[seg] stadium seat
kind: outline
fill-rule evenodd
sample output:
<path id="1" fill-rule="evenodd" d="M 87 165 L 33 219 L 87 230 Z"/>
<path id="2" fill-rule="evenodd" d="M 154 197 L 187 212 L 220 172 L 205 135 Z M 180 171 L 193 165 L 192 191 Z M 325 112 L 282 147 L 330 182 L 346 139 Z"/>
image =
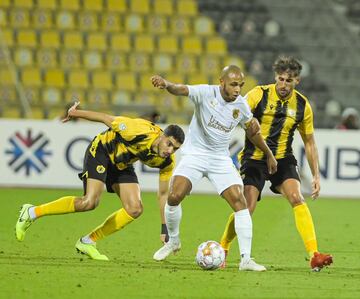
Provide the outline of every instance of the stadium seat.
<path id="1" fill-rule="evenodd" d="M 241 94 L 244 95 L 258 84 L 258 81 L 252 76 L 247 74 L 244 86 L 241 89 Z"/>
<path id="2" fill-rule="evenodd" d="M 64 50 L 60 52 L 60 63 L 61 67 L 65 69 L 74 68 L 78 68 L 81 66 L 81 62 L 80 55 L 79 51 L 75 50 Z"/>
<path id="3" fill-rule="evenodd" d="M 17 48 L 15 51 L 15 62 L 16 66 L 20 67 L 31 66 L 34 64 L 33 54 L 31 50 L 27 48 Z"/>
<path id="4" fill-rule="evenodd" d="M 51 10 L 55 10 L 57 7 L 57 0 L 37 0 L 36 3 L 38 8 Z"/>
<path id="5" fill-rule="evenodd" d="M 131 103 L 132 101 L 132 94 L 126 91 L 122 90 L 116 90 L 112 92 L 110 98 L 112 104 L 115 105 L 119 106 L 122 105 L 127 105 Z"/>
<path id="6" fill-rule="evenodd" d="M 35 87 L 40 87 L 42 84 L 41 74 L 39 69 L 37 68 L 24 68 L 21 73 L 22 84 L 23 82 L 24 86 Z"/>
<path id="7" fill-rule="evenodd" d="M 45 117 L 45 112 L 43 107 L 31 107 L 31 119 L 44 119 Z"/>
<path id="8" fill-rule="evenodd" d="M 181 73 L 193 73 L 198 72 L 197 60 L 196 59 L 194 55 L 189 55 L 181 54 L 176 56 L 176 69 Z"/>
<path id="9" fill-rule="evenodd" d="M 136 35 L 134 39 L 134 45 L 135 51 L 140 52 L 148 53 L 152 53 L 154 50 L 154 40 L 153 36 L 149 35 Z"/>
<path id="10" fill-rule="evenodd" d="M 220 37 L 210 37 L 206 39 L 206 51 L 208 54 L 219 55 L 225 55 L 227 52 L 227 45 L 224 39 Z"/>
<path id="11" fill-rule="evenodd" d="M 205 16 L 201 16 L 194 19 L 194 34 L 196 35 L 205 36 L 209 36 L 214 35 L 214 24 L 211 19 Z"/>
<path id="12" fill-rule="evenodd" d="M 0 35 L 2 40 L 5 44 L 6 46 L 11 47 L 15 44 L 14 37 L 14 33 L 12 29 L 8 29 L 5 28 L 1 29 Z"/>
<path id="13" fill-rule="evenodd" d="M 68 32 L 64 32 L 63 39 L 63 44 L 65 48 L 69 49 L 73 49 L 82 50 L 84 42 L 83 41 L 83 37 L 82 33 L 75 31 L 70 31 Z"/>
<path id="14" fill-rule="evenodd" d="M 13 0 L 13 6 L 18 8 L 22 8 L 31 9 L 33 6 L 33 4 L 31 0 L 30 1 L 28 0 Z"/>
<path id="15" fill-rule="evenodd" d="M 63 99 L 62 94 L 60 89 L 53 87 L 48 87 L 43 89 L 41 94 L 42 98 L 42 101 L 45 106 L 55 106 L 61 104 L 61 103 Z M 55 118 L 55 116 L 54 116 L 50 119 Z"/>
<path id="16" fill-rule="evenodd" d="M 120 90 L 129 91 L 136 91 L 137 85 L 137 81 L 134 73 L 130 72 L 126 73 L 127 72 L 116 73 L 116 88 Z"/>
<path id="17" fill-rule="evenodd" d="M 24 87 L 23 89 L 24 95 L 26 99 L 31 105 L 36 104 L 40 104 L 40 92 L 38 88 L 34 87 Z"/>
<path id="18" fill-rule="evenodd" d="M 154 0 L 153 3 L 153 10 L 155 14 L 171 16 L 175 13 L 174 12 L 173 1 L 171 0 Z"/>
<path id="19" fill-rule="evenodd" d="M 162 53 L 175 54 L 179 51 L 179 46 L 178 39 L 176 36 L 162 35 L 158 37 L 158 51 Z"/>
<path id="20" fill-rule="evenodd" d="M 192 16 L 193 17 L 197 15 L 198 14 L 197 5 L 196 1 L 192 0 L 182 0 L 180 1 L 176 1 L 176 11 L 178 15 Z"/>
<path id="21" fill-rule="evenodd" d="M 57 49 L 59 48 L 61 43 L 60 40 L 60 36 L 58 30 L 45 30 L 40 32 L 40 43 L 41 47 L 48 48 L 52 48 Z"/>
<path id="22" fill-rule="evenodd" d="M 104 2 L 108 5 L 106 7 L 109 12 L 119 13 L 123 13 L 127 12 L 127 1 L 125 0 L 108 0 Z"/>
<path id="23" fill-rule="evenodd" d="M 210 55 L 200 56 L 200 69 L 201 73 L 208 74 L 214 74 L 218 76 L 223 68 L 222 64 L 221 63 L 221 59 L 217 56 Z"/>
<path id="24" fill-rule="evenodd" d="M 99 90 L 95 89 L 88 91 L 87 99 L 87 103 L 89 103 L 93 107 L 96 109 L 101 109 L 103 112 L 109 101 L 109 95 L 107 91 L 103 89 Z"/>
<path id="25" fill-rule="evenodd" d="M 167 19 L 165 16 L 159 15 L 151 15 L 147 16 L 147 31 L 155 35 L 164 34 L 168 32 L 168 28 Z"/>
<path id="26" fill-rule="evenodd" d="M 94 69 L 103 68 L 103 61 L 101 53 L 98 51 L 90 50 L 92 51 L 87 51 L 83 53 L 83 58 L 84 66 L 88 68 L 89 69 Z"/>
<path id="27" fill-rule="evenodd" d="M 85 89 L 89 87 L 89 81 L 88 74 L 85 70 L 81 69 L 79 70 L 70 70 L 68 74 L 68 82 L 69 82 L 68 86 L 70 86 L 73 88 L 77 89 L 77 88 L 81 89 Z"/>
<path id="28" fill-rule="evenodd" d="M 0 85 L 0 103 L 3 102 L 6 104 L 16 103 L 18 98 L 16 93 L 15 86 L 13 85 L 2 85 L 2 82 Z M 0 71 L 0 76 L 1 80 L 3 75 L 2 72 L 3 71 Z"/>
<path id="29" fill-rule="evenodd" d="M 130 10 L 132 13 L 141 14 L 149 14 L 150 10 L 150 5 L 149 0 L 133 0 L 129 1 L 130 6 Z"/>
<path id="30" fill-rule="evenodd" d="M 79 29 L 83 31 L 97 31 L 99 27 L 98 21 L 96 13 L 87 11 L 86 11 L 79 14 L 78 19 Z"/>
<path id="31" fill-rule="evenodd" d="M 202 53 L 202 40 L 197 36 L 185 36 L 183 37 L 182 38 L 182 53 L 187 54 L 194 54 L 198 55 Z"/>
<path id="32" fill-rule="evenodd" d="M 149 55 L 148 55 L 144 53 L 138 53 L 134 52 L 134 53 L 129 54 L 129 63 L 130 69 L 134 71 L 138 71 L 145 72 L 150 70 L 150 60 Z"/>
<path id="33" fill-rule="evenodd" d="M 92 86 L 97 89 L 103 89 L 108 90 L 112 88 L 113 86 L 112 78 L 112 74 L 110 72 L 106 71 L 96 71 L 92 73 Z"/>
<path id="34" fill-rule="evenodd" d="M 140 33 L 144 32 L 144 23 L 143 19 L 140 15 L 136 14 L 130 14 L 125 17 L 125 26 L 126 32 L 133 33 Z"/>
<path id="35" fill-rule="evenodd" d="M 5 10 L 0 8 L 0 28 L 4 28 L 8 26 L 9 26 L 7 15 L 6 11 Z"/>
<path id="36" fill-rule="evenodd" d="M 199 84 L 208 84 L 209 80 L 208 75 L 207 77 L 206 73 L 201 73 L 199 74 L 192 74 L 188 75 L 187 83 L 192 85 Z"/>
<path id="37" fill-rule="evenodd" d="M 2 114 L 1 116 L 2 118 L 6 118 L 13 119 L 20 118 L 20 111 L 18 106 L 9 106 L 4 109 L 0 109 L 2 110 Z"/>
<path id="38" fill-rule="evenodd" d="M 115 51 L 116 52 L 107 52 L 107 54 L 105 56 L 106 64 L 106 68 L 110 70 L 124 71 L 128 71 L 129 68 L 126 54 Z"/>
<path id="39" fill-rule="evenodd" d="M 170 26 L 172 34 L 183 35 L 188 35 L 192 33 L 191 28 L 191 20 L 189 17 L 183 16 L 174 16 L 176 17 L 172 17 L 170 21 Z"/>
<path id="40" fill-rule="evenodd" d="M 52 19 L 52 15 L 50 11 L 44 10 L 35 10 L 32 15 L 33 17 L 33 24 L 36 29 L 49 29 L 53 27 Z"/>
<path id="41" fill-rule="evenodd" d="M 30 24 L 30 20 L 29 13 L 27 10 L 23 9 L 15 9 L 17 10 L 12 10 L 9 16 L 10 20 L 10 23 L 13 28 L 28 28 Z"/>
<path id="42" fill-rule="evenodd" d="M 33 30 L 28 29 L 30 30 L 24 29 L 26 30 L 19 30 L 17 33 L 17 44 L 20 46 L 33 48 L 37 46 L 37 41 L 36 32 Z"/>
<path id="43" fill-rule="evenodd" d="M 59 0 L 60 4 L 60 8 L 64 10 L 76 11 L 79 10 L 80 6 L 80 0 Z"/>
<path id="44" fill-rule="evenodd" d="M 87 40 L 87 48 L 91 50 L 103 50 L 103 51 L 107 49 L 107 38 L 105 34 L 100 32 L 95 32 L 97 33 L 88 33 L 86 40 Z"/>
<path id="45" fill-rule="evenodd" d="M 130 36 L 127 34 L 117 33 L 119 34 L 112 34 L 110 38 L 110 48 L 115 51 L 115 50 L 118 51 L 128 52 L 132 49 L 131 44 Z"/>
<path id="46" fill-rule="evenodd" d="M 84 102 L 86 101 L 85 97 L 85 93 L 84 90 L 78 89 L 71 87 L 70 88 L 70 89 L 64 91 L 64 98 L 67 102 L 71 103 L 77 101 Z"/>
<path id="47" fill-rule="evenodd" d="M 36 59 L 38 66 L 40 66 L 42 68 L 53 68 L 57 67 L 58 63 L 57 58 L 57 53 L 55 49 L 44 49 L 40 48 L 42 49 L 38 49 L 36 53 Z"/>
<path id="48" fill-rule="evenodd" d="M 236 56 L 235 56 L 229 55 L 231 56 L 226 56 L 224 60 L 224 64 L 223 67 L 227 66 L 228 65 L 235 65 L 239 67 L 242 71 L 246 71 L 246 67 L 245 63 L 240 57 Z"/>
<path id="49" fill-rule="evenodd" d="M 0 65 L 3 69 L 4 65 L 6 67 L 8 65 L 6 51 L 7 53 L 7 50 L 3 48 L 0 48 Z"/>
<path id="50" fill-rule="evenodd" d="M 155 89 L 152 84 L 150 79 L 152 75 L 155 75 L 152 73 L 141 73 L 139 76 L 139 86 L 141 91 L 154 91 Z"/>
<path id="51" fill-rule="evenodd" d="M 113 13 L 103 13 L 101 16 L 101 30 L 103 30 L 105 32 L 119 32 L 123 31 L 123 27 L 121 19 L 119 14 Z"/>
<path id="52" fill-rule="evenodd" d="M 161 73 L 165 72 L 165 73 L 169 72 L 173 72 L 173 59 L 171 55 L 163 53 L 158 53 L 160 54 L 154 54 L 152 57 L 153 61 L 152 66 L 153 64 L 153 69 L 156 73 L 160 72 Z"/>
<path id="53" fill-rule="evenodd" d="M 51 69 L 45 71 L 45 85 L 50 87 L 54 87 L 63 88 L 65 85 L 65 78 L 64 71 L 61 69 Z"/>
<path id="54" fill-rule="evenodd" d="M 0 7 L 2 8 L 6 8 L 10 7 L 10 0 L 3 0 L 1 1 L 0 2 Z"/>
<path id="55" fill-rule="evenodd" d="M 75 17 L 73 13 L 69 11 L 60 11 L 62 12 L 58 12 L 56 16 L 56 24 L 57 28 L 64 30 L 71 30 L 75 29 Z"/>
<path id="56" fill-rule="evenodd" d="M 85 0 L 87 1 L 83 1 L 83 8 L 85 11 L 89 11 L 100 12 L 103 10 L 103 0 Z"/>

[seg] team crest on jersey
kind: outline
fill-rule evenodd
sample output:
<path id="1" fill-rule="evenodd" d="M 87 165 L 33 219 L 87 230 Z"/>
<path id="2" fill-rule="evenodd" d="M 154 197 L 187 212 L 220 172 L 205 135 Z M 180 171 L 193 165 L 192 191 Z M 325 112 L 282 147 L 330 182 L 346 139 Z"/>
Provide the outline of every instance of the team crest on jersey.
<path id="1" fill-rule="evenodd" d="M 233 111 L 233 115 L 232 113 L 234 119 L 237 119 L 239 116 L 240 110 L 238 109 L 234 109 Z"/>
<path id="2" fill-rule="evenodd" d="M 126 125 L 124 123 L 120 123 L 122 124 L 119 124 L 119 129 L 122 131 L 126 129 Z"/>
<path id="3" fill-rule="evenodd" d="M 295 117 L 296 112 L 294 110 L 290 109 L 288 109 L 288 115 L 292 117 Z"/>
<path id="4" fill-rule="evenodd" d="M 210 101 L 210 104 L 214 109 L 218 103 L 216 99 L 214 99 Z"/>
<path id="5" fill-rule="evenodd" d="M 103 165 L 99 165 L 96 167 L 96 171 L 101 174 L 105 172 L 105 167 Z"/>

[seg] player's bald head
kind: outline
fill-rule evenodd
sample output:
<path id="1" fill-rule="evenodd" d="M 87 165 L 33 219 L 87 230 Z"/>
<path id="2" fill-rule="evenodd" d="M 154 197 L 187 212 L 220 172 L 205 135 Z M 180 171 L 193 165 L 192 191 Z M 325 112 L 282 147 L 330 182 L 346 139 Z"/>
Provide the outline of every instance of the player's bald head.
<path id="1" fill-rule="evenodd" d="M 239 67 L 235 65 L 231 65 L 224 67 L 221 73 L 220 78 L 220 79 L 225 80 L 228 78 L 235 77 L 239 77 L 243 78 L 244 76 L 244 75 Z"/>

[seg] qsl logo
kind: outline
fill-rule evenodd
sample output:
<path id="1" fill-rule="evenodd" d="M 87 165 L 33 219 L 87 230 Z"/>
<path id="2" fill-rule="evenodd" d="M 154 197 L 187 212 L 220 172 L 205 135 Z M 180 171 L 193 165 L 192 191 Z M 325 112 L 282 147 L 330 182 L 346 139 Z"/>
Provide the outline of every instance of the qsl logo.
<path id="1" fill-rule="evenodd" d="M 53 153 L 45 148 L 49 143 L 49 139 L 45 137 L 43 133 L 38 133 L 35 137 L 31 129 L 28 129 L 25 136 L 18 132 L 15 133 L 13 137 L 9 138 L 12 148 L 5 151 L 6 155 L 11 155 L 11 159 L 7 164 L 16 172 L 18 172 L 24 168 L 26 176 L 30 175 L 32 171 L 37 171 L 35 172 L 40 173 L 49 166 L 45 160 L 47 155 L 48 157 Z"/>

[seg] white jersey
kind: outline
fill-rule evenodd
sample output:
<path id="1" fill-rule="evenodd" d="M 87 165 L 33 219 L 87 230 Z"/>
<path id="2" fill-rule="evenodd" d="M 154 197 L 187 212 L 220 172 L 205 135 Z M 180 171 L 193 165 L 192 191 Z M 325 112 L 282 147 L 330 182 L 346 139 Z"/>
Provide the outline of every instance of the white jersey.
<path id="1" fill-rule="evenodd" d="M 226 102 L 222 97 L 220 91 L 220 86 L 216 85 L 207 85 L 195 85 L 187 86 L 189 90 L 189 98 L 195 105 L 194 114 L 191 121 L 184 145 L 182 147 L 183 154 L 194 154 L 229 155 L 229 144 L 231 139 L 231 135 L 233 131 L 239 123 L 245 129 L 245 124 L 251 120 L 253 116 L 249 106 L 245 98 L 240 95 L 234 102 Z"/>

